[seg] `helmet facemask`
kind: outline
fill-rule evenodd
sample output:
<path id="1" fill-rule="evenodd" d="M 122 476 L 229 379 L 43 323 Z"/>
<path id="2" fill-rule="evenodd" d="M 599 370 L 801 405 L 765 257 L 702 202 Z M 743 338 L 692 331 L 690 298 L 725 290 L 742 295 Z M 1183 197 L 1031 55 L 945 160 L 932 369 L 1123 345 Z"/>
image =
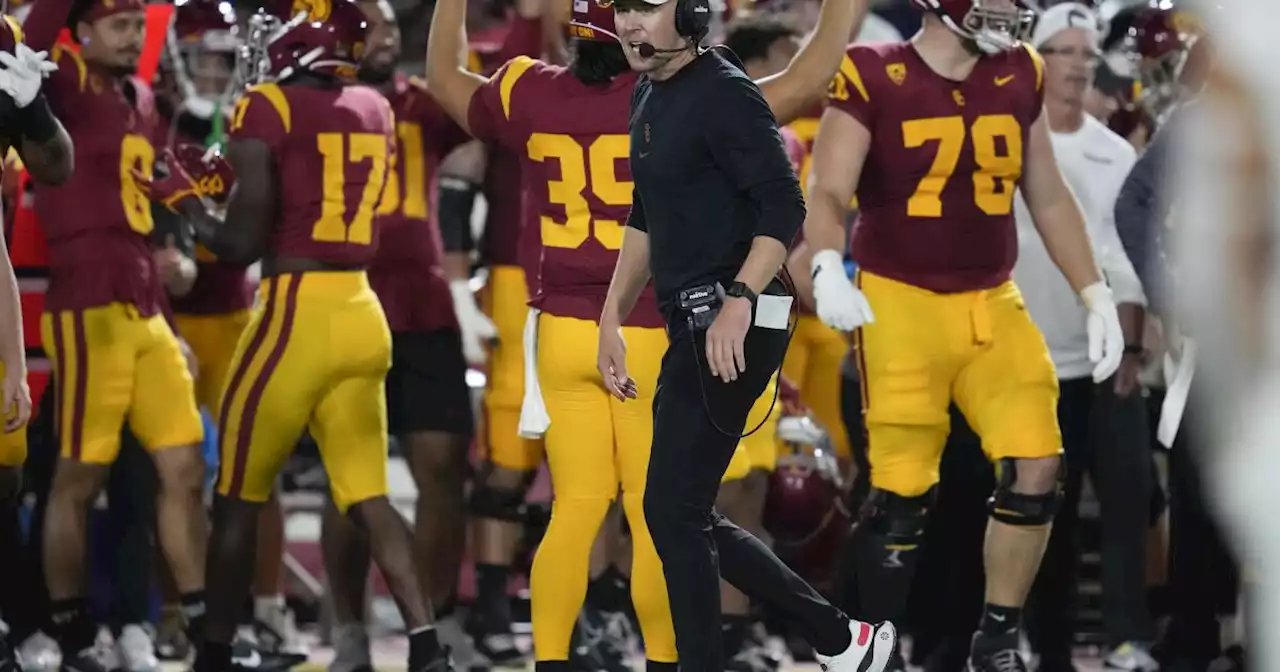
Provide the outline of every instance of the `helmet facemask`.
<path id="1" fill-rule="evenodd" d="M 210 119 L 219 111 L 226 114 L 242 86 L 237 60 L 240 47 L 236 30 L 210 30 L 190 39 L 183 40 L 170 30 L 166 45 L 168 64 L 182 100 L 181 112 L 203 119 Z"/>
<path id="2" fill-rule="evenodd" d="M 1030 35 L 1034 26 L 1035 14 L 1017 2 L 997 5 L 993 0 L 972 0 L 972 5 L 959 24 L 948 14 L 938 6 L 934 11 L 953 32 L 973 43 L 982 54 L 996 54 L 1016 47 Z"/>

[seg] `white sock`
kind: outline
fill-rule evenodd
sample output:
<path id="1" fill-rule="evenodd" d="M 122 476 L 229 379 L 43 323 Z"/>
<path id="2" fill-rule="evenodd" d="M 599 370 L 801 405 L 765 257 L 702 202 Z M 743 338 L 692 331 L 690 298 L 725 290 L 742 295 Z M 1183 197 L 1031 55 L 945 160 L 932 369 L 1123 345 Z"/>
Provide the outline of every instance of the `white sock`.
<path id="1" fill-rule="evenodd" d="M 254 613 L 256 618 L 263 619 L 268 616 L 278 612 L 284 608 L 286 604 L 285 598 L 280 594 L 269 596 L 256 596 L 254 599 Z"/>

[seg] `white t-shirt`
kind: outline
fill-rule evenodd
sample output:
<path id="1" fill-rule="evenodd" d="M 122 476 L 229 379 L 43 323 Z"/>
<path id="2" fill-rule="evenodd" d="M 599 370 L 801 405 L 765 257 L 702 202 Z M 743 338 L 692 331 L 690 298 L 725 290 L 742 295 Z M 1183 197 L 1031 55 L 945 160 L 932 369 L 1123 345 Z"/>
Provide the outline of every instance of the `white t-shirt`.
<path id="1" fill-rule="evenodd" d="M 1114 293 L 1116 302 L 1145 305 L 1146 301 L 1140 281 L 1120 242 L 1114 219 L 1115 202 L 1125 179 L 1136 161 L 1136 152 L 1128 142 L 1094 118 L 1086 115 L 1085 122 L 1075 133 L 1051 133 L 1055 154 L 1066 182 L 1080 203 L 1097 261 Z M 1015 280 L 1025 298 L 1029 312 L 1044 335 L 1060 380 L 1091 376 L 1093 365 L 1088 359 L 1087 311 L 1076 293 L 1051 259 L 1020 192 L 1016 199 L 1015 212 L 1019 241 L 1019 256 L 1014 271 Z"/>

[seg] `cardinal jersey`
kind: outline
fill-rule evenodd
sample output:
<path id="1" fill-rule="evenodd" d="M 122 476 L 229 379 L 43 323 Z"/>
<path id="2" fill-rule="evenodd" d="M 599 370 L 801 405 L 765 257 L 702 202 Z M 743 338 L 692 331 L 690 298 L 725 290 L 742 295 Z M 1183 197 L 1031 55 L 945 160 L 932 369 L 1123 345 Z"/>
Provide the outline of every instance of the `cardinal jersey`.
<path id="1" fill-rule="evenodd" d="M 239 342 L 220 404 L 219 431 L 221 466 L 216 488 L 223 496 L 261 503 L 270 496 L 277 474 L 304 431 L 315 437 L 331 474 L 331 493 L 339 509 L 386 493 L 387 420 L 384 383 L 390 364 L 390 333 L 381 307 L 362 269 L 373 259 L 378 239 L 377 210 L 395 150 L 395 127 L 389 102 L 376 90 L 361 86 L 322 89 L 268 84 L 252 88 L 238 101 L 231 125 L 231 142 L 258 141 L 270 147 L 275 167 L 275 225 L 269 239 L 269 256 L 310 258 L 350 270 L 283 274 L 265 278 L 259 289 L 260 300 Z"/>
<path id="2" fill-rule="evenodd" d="M 396 149 L 395 127 L 390 105 L 382 95 L 369 87 L 351 86 L 329 89 L 266 84 L 250 88 L 237 103 L 231 125 L 231 140 L 253 139 L 264 143 L 271 149 L 277 168 L 276 224 L 268 242 L 270 256 L 310 258 L 340 267 L 366 267 L 372 260 L 378 243 L 376 217 L 385 179 Z"/>
<path id="3" fill-rule="evenodd" d="M 443 244 L 435 216 L 431 194 L 439 162 L 451 150 L 468 139 L 466 133 L 453 122 L 421 85 L 399 77 L 387 96 L 395 116 L 395 130 L 398 147 L 387 174 L 386 185 L 377 213 L 380 239 L 377 253 L 369 270 L 370 281 L 382 304 L 392 332 L 427 331 L 457 326 L 447 279 L 441 266 Z"/>
<path id="4" fill-rule="evenodd" d="M 117 78 L 79 57 L 75 52 L 58 47 L 52 56 L 59 67 L 43 87 L 52 108 L 67 130 L 75 145 L 76 171 L 65 184 L 55 187 L 41 185 L 35 192 L 35 209 L 47 239 L 51 277 L 46 306 L 51 311 L 97 307 L 117 302 L 132 305 L 143 317 L 161 313 L 163 292 L 153 261 L 149 239 L 154 227 L 150 202 L 135 180 L 134 172 L 150 177 L 155 157 L 152 141 L 158 124 L 151 91 L 139 82 Z"/>
<path id="5" fill-rule="evenodd" d="M 1014 193 L 1022 173 L 1024 150 L 1031 126 L 1043 107 L 1043 62 L 1029 47 L 981 58 L 965 81 L 947 80 L 930 69 L 910 43 L 850 46 L 829 91 L 829 105 L 854 117 L 870 131 L 872 141 L 856 191 L 861 211 L 851 242 L 852 255 L 859 267 L 876 275 L 940 293 L 992 288 L 1008 280 L 1016 258 L 1017 238 L 1012 214 Z"/>
<path id="6" fill-rule="evenodd" d="M 632 197 L 627 122 L 636 75 L 627 72 L 603 87 L 587 87 L 563 68 L 519 57 L 507 64 L 473 97 L 468 117 L 473 134 L 524 154 L 522 170 L 526 202 L 526 227 L 537 227 L 542 239 L 542 259 L 534 305 L 553 315 L 597 321 L 613 274 Z M 645 291 L 626 325 L 654 327 L 664 326 L 653 292 Z"/>
<path id="7" fill-rule="evenodd" d="M 43 89 L 74 143 L 76 169 L 71 179 L 60 187 L 39 186 L 35 191 L 35 210 L 47 238 L 50 281 L 40 331 L 54 371 L 59 443 L 63 457 L 94 464 L 111 464 L 118 453 L 121 428 L 127 421 L 144 446 L 152 450 L 195 444 L 202 439 L 203 427 L 195 402 L 194 385 L 175 335 L 161 313 L 166 304 L 148 240 L 154 228 L 150 202 L 134 175 L 151 176 L 155 155 L 152 143 L 157 124 L 150 88 L 140 82 L 118 78 L 67 50 L 55 49 L 54 60 L 58 66 Z"/>

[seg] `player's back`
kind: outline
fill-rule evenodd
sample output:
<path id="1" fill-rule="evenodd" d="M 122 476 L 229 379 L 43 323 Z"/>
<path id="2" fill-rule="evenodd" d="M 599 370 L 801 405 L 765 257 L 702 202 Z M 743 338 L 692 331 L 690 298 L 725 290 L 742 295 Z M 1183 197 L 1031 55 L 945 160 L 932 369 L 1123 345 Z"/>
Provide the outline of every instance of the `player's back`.
<path id="1" fill-rule="evenodd" d="M 851 244 L 854 260 L 869 272 L 937 292 L 955 292 L 994 287 L 1009 279 L 1018 249 L 1012 214 L 1014 194 L 1023 169 L 1023 159 L 1029 133 L 1043 106 L 1043 65 L 1038 55 L 1024 47 L 981 58 L 964 81 L 950 80 L 934 72 L 910 43 L 851 45 L 829 92 L 830 105 L 854 117 L 870 131 L 871 141 L 857 189 L 860 215 Z"/>
<path id="2" fill-rule="evenodd" d="M 266 260 L 268 269 L 283 258 L 315 261 L 327 269 L 363 269 L 373 258 L 378 240 L 376 212 L 395 147 L 394 121 L 388 101 L 378 92 L 362 85 L 321 88 L 297 84 L 264 84 L 251 88 L 238 102 L 232 122 L 231 140 L 251 139 L 263 142 L 271 149 L 275 167 L 275 223 L 269 239 Z"/>
<path id="3" fill-rule="evenodd" d="M 567 69 L 520 57 L 508 63 L 478 95 L 469 114 L 473 134 L 493 136 L 504 145 L 522 153 L 526 227 L 536 227 L 541 238 L 542 252 L 536 306 L 551 314 L 593 320 L 598 319 L 617 258 L 632 197 L 628 126 L 631 96 L 638 76 L 628 71 L 605 83 L 591 86 L 579 80 Z M 659 327 L 662 323 L 651 295 L 646 292 L 628 324 Z"/>

